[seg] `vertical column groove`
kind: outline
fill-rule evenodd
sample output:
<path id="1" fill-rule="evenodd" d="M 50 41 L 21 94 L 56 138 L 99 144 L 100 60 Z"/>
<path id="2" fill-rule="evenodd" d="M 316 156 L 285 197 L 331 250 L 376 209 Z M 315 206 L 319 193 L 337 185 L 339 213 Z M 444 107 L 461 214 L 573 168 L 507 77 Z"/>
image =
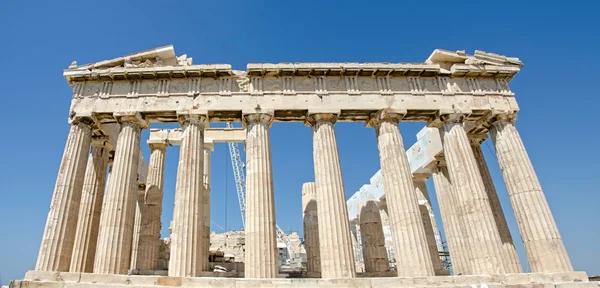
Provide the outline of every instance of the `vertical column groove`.
<path id="1" fill-rule="evenodd" d="M 381 111 L 371 115 L 370 123 L 376 130 L 378 148 L 380 156 L 381 170 L 384 180 L 384 187 L 388 209 L 394 244 L 398 276 L 404 277 L 419 276 L 431 276 L 435 274 L 426 238 L 423 221 L 420 214 L 417 198 L 412 180 L 412 176 L 398 123 L 402 115 Z"/>
<path id="2" fill-rule="evenodd" d="M 307 120 L 313 130 L 313 153 L 317 199 L 319 223 L 318 227 L 322 278 L 356 278 L 356 270 L 351 239 L 343 180 L 334 127 L 337 118 L 336 114 L 310 114 Z"/>
<path id="3" fill-rule="evenodd" d="M 193 115 L 184 115 L 183 120 L 183 132 L 177 176 L 174 212 L 172 227 L 169 268 L 167 275 L 177 277 L 192 277 L 199 276 L 203 267 L 204 255 L 202 236 L 204 226 L 203 221 L 203 208 L 204 189 L 203 180 L 204 156 L 203 151 L 205 116 Z"/>
<path id="4" fill-rule="evenodd" d="M 145 206 L 144 216 L 141 220 L 136 268 L 139 270 L 157 270 L 159 251 L 160 232 L 162 225 L 161 220 L 164 182 L 164 167 L 166 152 L 166 143 L 161 142 L 157 143 L 148 143 L 151 150 L 149 162 L 148 173 L 143 202 Z"/>
<path id="5" fill-rule="evenodd" d="M 204 190 L 204 199 L 203 203 L 204 209 L 203 222 L 204 226 L 203 233 L 204 250 L 204 254 L 208 256 L 210 252 L 210 222 L 211 224 L 210 216 L 211 210 L 210 203 L 211 205 L 210 198 L 211 200 L 210 194 L 211 190 L 210 185 L 210 169 L 211 163 L 210 159 L 212 147 L 212 144 L 204 144 L 204 164 L 203 176 Z M 203 270 L 208 272 L 209 268 L 209 257 L 205 257 L 203 262 Z"/>
<path id="6" fill-rule="evenodd" d="M 453 275 L 468 275 L 472 274 L 470 250 L 467 244 L 466 234 L 464 224 L 458 210 L 456 195 L 445 163 L 442 159 L 433 169 L 432 174 L 442 221 L 444 228 L 450 257 L 452 265 Z"/>
<path id="7" fill-rule="evenodd" d="M 75 236 L 82 190 L 92 133 L 90 119 L 78 119 L 78 123 L 73 123 L 70 128 L 57 178 L 44 232 L 41 243 L 35 270 L 40 271 L 69 271 Z"/>
<path id="8" fill-rule="evenodd" d="M 278 274 L 278 258 L 276 234 L 276 227 L 273 183 L 269 128 L 273 116 L 266 114 L 251 114 L 245 116 L 245 123 L 247 127 L 246 150 L 246 229 L 245 233 L 246 237 L 245 278 L 276 278 Z"/>
<path id="9" fill-rule="evenodd" d="M 494 123 L 490 131 L 498 159 L 517 221 L 529 263 L 533 272 L 540 272 L 544 273 L 573 271 L 573 267 L 550 209 L 535 171 L 519 134 L 513 123 L 514 119 L 501 119 Z"/>
<path id="10" fill-rule="evenodd" d="M 465 224 L 465 232 L 470 253 L 472 266 L 474 274 L 491 275 L 505 274 L 506 270 L 502 258 L 502 247 L 499 233 L 496 228 L 494 218 L 477 164 L 463 125 L 463 115 L 443 115 L 443 126 L 441 133 L 444 153 L 452 184 L 456 193 L 457 208 Z"/>
<path id="11" fill-rule="evenodd" d="M 106 190 L 102 209 L 95 262 L 93 272 L 101 274 L 126 274 L 130 267 L 131 253 L 138 186 L 137 181 L 137 171 L 139 162 L 140 148 L 141 127 L 147 127 L 147 123 L 136 115 L 120 118 L 121 128 L 117 142 L 110 181 Z"/>
<path id="12" fill-rule="evenodd" d="M 88 159 L 80 203 L 80 207 L 75 237 L 73 252 L 69 272 L 81 272 L 92 273 L 96 251 L 96 247 L 106 180 L 106 174 L 109 158 L 109 147 L 105 144 L 107 139 L 103 138 L 93 139 L 90 156 Z"/>
<path id="13" fill-rule="evenodd" d="M 426 185 L 426 180 L 429 175 L 414 175 L 413 182 L 419 205 L 419 208 L 424 227 L 431 260 L 436 275 L 441 275 L 441 260 L 439 256 L 439 249 L 437 240 L 440 237 L 439 232 L 434 215 Z"/>
<path id="14" fill-rule="evenodd" d="M 504 214 L 492 179 L 487 165 L 480 146 L 480 139 L 471 139 L 471 146 L 483 181 L 495 222 L 495 224 L 500 236 L 502 247 L 502 259 L 506 269 L 506 273 L 522 273 L 522 269 L 506 219 Z"/>
<path id="15" fill-rule="evenodd" d="M 307 272 L 312 273 L 319 272 L 320 274 L 321 270 L 319 241 L 318 220 L 318 207 L 316 197 L 316 187 L 314 182 L 303 183 L 302 190 L 302 199 L 303 221 L 304 235 L 305 243 L 304 243 L 307 255 Z"/>

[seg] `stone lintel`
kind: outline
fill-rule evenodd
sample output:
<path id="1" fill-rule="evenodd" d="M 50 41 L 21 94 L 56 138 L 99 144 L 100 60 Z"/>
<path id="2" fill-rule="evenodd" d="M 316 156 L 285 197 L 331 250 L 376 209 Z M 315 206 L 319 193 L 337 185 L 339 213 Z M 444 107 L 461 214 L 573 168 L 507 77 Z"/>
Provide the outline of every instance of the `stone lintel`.
<path id="1" fill-rule="evenodd" d="M 417 179 L 420 180 L 425 181 L 432 175 L 428 173 L 413 173 L 412 175 L 413 179 Z"/>
<path id="2" fill-rule="evenodd" d="M 246 138 L 246 129 L 242 128 L 208 128 L 204 130 L 204 143 L 207 144 L 214 143 L 237 142 L 244 142 Z M 163 129 L 151 128 L 149 137 L 148 144 L 155 143 L 168 143 L 168 145 L 181 145 L 182 131 L 180 128 L 172 129 Z"/>

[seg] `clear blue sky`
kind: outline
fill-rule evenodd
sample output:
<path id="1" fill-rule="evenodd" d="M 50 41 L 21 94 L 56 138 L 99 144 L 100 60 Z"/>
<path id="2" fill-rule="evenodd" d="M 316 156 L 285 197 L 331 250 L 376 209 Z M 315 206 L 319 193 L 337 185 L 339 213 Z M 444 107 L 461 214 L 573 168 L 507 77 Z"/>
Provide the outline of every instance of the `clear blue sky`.
<path id="1" fill-rule="evenodd" d="M 4 284 L 10 279 L 22 278 L 25 272 L 34 267 L 56 177 L 68 131 L 67 122 L 71 91 L 61 73 L 75 59 L 80 64 L 108 59 L 172 43 L 178 55 L 187 54 L 197 63 L 229 63 L 236 69 L 244 70 L 248 62 L 422 62 L 436 48 L 472 52 L 477 49 L 520 58 L 526 66 L 511 83 L 522 110 L 517 125 L 541 181 L 575 268 L 600 275 L 599 220 L 598 132 L 598 57 L 598 4 L 574 1 L 545 1 L 537 3 L 530 1 L 459 1 L 417 4 L 413 1 L 261 1 L 199 1 L 179 2 L 157 1 L 1 1 L 0 6 L 0 54 L 3 58 L 0 73 L 3 134 L 0 149 L 3 153 L 0 164 L 0 271 Z M 301 187 L 303 182 L 313 181 L 311 133 L 300 123 L 274 123 L 271 136 L 277 221 L 284 230 L 301 230 Z M 338 123 L 336 127 L 347 198 L 359 189 L 380 168 L 374 131 L 358 123 Z M 212 220 L 223 228 L 240 229 L 241 222 L 226 144 L 216 145 L 212 160 Z M 515 221 L 491 143 L 485 142 L 484 150 L 523 263 L 527 266 Z M 167 153 L 163 230 L 163 238 L 171 216 L 179 150 L 172 146 Z M 423 123 L 402 123 L 401 127 L 406 147 L 412 145 Z M 144 145 L 144 155 L 148 158 L 148 148 Z"/>

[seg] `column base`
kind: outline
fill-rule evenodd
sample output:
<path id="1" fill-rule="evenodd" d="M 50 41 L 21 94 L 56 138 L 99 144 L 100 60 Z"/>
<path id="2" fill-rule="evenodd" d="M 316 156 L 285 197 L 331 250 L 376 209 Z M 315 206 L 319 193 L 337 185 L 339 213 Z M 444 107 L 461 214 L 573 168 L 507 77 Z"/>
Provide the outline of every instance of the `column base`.
<path id="1" fill-rule="evenodd" d="M 573 288 L 577 287 L 586 288 L 599 287 L 598 282 L 589 282 L 586 272 L 550 273 L 526 273 L 486 276 L 471 275 L 465 276 L 438 276 L 416 277 L 383 277 L 344 279 L 277 278 L 273 279 L 261 279 L 229 278 L 224 273 L 205 272 L 206 277 L 180 277 L 129 275 L 108 275 L 87 273 L 50 272 L 30 271 L 25 274 L 25 280 L 17 280 L 10 283 L 9 288 L 48 287 L 56 288 L 61 287 L 75 288 L 84 287 L 170 287 L 174 286 L 183 287 L 336 287 L 438 287 L 442 288 L 467 287 L 480 287 L 499 288 L 503 287 L 536 288 Z"/>

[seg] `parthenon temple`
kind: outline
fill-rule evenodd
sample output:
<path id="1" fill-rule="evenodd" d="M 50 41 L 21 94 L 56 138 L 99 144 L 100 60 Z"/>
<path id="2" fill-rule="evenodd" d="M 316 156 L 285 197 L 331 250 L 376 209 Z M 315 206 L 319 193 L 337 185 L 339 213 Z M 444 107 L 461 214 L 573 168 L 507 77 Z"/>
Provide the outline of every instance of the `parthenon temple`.
<path id="1" fill-rule="evenodd" d="M 164 287 L 168 286 L 235 287 L 595 287 L 585 272 L 574 270 L 537 175 L 515 124 L 520 109 L 509 83 L 524 65 L 519 59 L 476 50 L 473 54 L 436 49 L 423 63 L 304 63 L 248 64 L 245 71 L 233 70 L 229 64 L 195 64 L 188 55 L 176 56 L 172 45 L 81 66 L 75 61 L 62 73 L 73 90 L 68 123 L 70 127 L 35 268 L 22 279 L 11 282 L 11 287 Z M 279 271 L 270 134 L 271 122 L 303 122 L 312 132 L 314 179 L 296 190 L 302 192 L 302 203 L 288 204 L 302 206 L 305 257 L 302 273 L 293 278 Z M 220 273 L 211 259 L 211 153 L 214 143 L 241 142 L 245 145 L 245 198 L 244 261 L 236 272 Z M 335 128 L 337 122 L 361 122 L 375 131 L 381 169 L 358 193 L 346 200 Z M 511 234 L 480 144 L 489 137 L 495 150 L 520 235 Z M 180 145 L 172 223 L 161 223 L 166 146 Z M 426 122 L 413 147 L 405 148 L 399 122 Z M 170 227 L 168 264 L 161 265 L 161 227 Z M 209 124 L 217 122 L 241 122 L 242 128 L 214 128 Z M 519 259 L 513 240 L 522 239 L 527 259 Z M 178 129 L 151 129 L 152 123 L 180 124 Z M 147 162 L 141 156 L 141 145 L 148 145 L 151 152 Z M 439 215 L 435 215 L 430 197 L 438 199 Z M 435 195 L 424 183 L 429 178 L 434 179 Z M 150 128 L 150 138 L 142 144 L 141 132 Z M 531 271 L 524 271 L 521 262 L 526 260 Z"/>

